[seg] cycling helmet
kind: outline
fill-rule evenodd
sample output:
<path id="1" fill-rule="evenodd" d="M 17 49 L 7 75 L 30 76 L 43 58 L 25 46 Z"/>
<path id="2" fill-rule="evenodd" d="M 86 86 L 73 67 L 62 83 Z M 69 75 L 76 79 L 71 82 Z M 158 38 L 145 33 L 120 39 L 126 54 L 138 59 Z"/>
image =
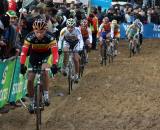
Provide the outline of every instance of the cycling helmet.
<path id="1" fill-rule="evenodd" d="M 33 29 L 38 30 L 48 29 L 47 28 L 47 24 L 45 20 L 41 19 L 38 19 L 34 21 L 33 25 Z"/>
<path id="2" fill-rule="evenodd" d="M 108 17 L 104 17 L 103 20 L 103 22 L 109 22 L 109 18 Z"/>
<path id="3" fill-rule="evenodd" d="M 81 25 L 81 26 L 86 27 L 88 26 L 88 22 L 86 19 L 82 20 Z"/>
<path id="4" fill-rule="evenodd" d="M 76 23 L 75 19 L 71 18 L 67 20 L 66 25 L 69 26 L 75 26 L 76 24 Z"/>
<path id="5" fill-rule="evenodd" d="M 112 24 L 117 24 L 117 20 L 112 20 Z"/>

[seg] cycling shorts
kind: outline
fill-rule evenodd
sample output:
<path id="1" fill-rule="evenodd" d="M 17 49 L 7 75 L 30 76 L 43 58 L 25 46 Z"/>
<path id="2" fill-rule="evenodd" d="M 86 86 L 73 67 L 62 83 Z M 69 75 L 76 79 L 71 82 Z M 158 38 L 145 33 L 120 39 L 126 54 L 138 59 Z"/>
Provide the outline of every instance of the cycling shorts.
<path id="1" fill-rule="evenodd" d="M 102 39 L 106 39 L 110 36 L 108 36 L 110 33 L 110 31 L 104 31 L 106 32 L 101 32 L 100 37 L 101 35 Z"/>
<path id="2" fill-rule="evenodd" d="M 29 58 L 29 62 L 32 68 L 33 67 L 38 66 L 38 63 L 44 61 L 48 62 L 47 61 L 47 60 L 51 53 L 50 52 L 51 51 L 41 53 L 33 52 L 31 53 Z"/>

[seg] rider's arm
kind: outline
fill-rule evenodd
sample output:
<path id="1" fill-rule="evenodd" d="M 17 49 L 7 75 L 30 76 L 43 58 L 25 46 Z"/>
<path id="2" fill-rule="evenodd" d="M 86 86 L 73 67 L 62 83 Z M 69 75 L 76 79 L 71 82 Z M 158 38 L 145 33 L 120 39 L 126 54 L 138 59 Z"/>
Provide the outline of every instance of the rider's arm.
<path id="1" fill-rule="evenodd" d="M 92 33 L 90 29 L 88 27 L 89 39 L 90 43 L 92 43 Z"/>
<path id="2" fill-rule="evenodd" d="M 62 44 L 64 39 L 65 29 L 67 28 L 63 28 L 60 33 L 60 36 L 58 42 L 58 49 L 62 49 Z"/>
<path id="3" fill-rule="evenodd" d="M 126 32 L 127 37 L 130 30 L 132 27 L 132 25 L 131 25 L 127 27 Z"/>
<path id="4" fill-rule="evenodd" d="M 57 64 L 59 56 L 58 53 L 58 48 L 56 40 L 52 40 L 54 41 L 51 41 L 50 46 L 52 54 L 53 60 L 53 64 Z"/>
<path id="5" fill-rule="evenodd" d="M 28 51 L 30 45 L 30 41 L 29 43 L 26 39 L 24 42 L 24 45 L 23 45 L 21 54 L 20 59 L 20 64 L 25 64 L 26 59 Z"/>

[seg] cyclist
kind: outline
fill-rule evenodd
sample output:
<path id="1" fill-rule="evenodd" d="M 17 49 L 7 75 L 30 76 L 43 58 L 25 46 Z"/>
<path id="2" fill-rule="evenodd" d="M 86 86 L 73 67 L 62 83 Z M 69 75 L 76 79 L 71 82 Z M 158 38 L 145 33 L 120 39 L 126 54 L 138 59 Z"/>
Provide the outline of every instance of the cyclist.
<path id="1" fill-rule="evenodd" d="M 89 50 L 92 46 L 92 33 L 89 27 L 88 26 L 88 22 L 85 18 L 84 20 L 82 20 L 80 28 L 82 35 L 84 43 L 85 50 L 86 60 L 86 64 L 88 61 L 88 54 Z"/>
<path id="2" fill-rule="evenodd" d="M 99 44 L 100 52 L 101 57 L 102 57 L 103 53 L 102 50 L 102 46 L 103 42 L 101 41 L 108 39 L 110 39 L 111 23 L 109 22 L 109 18 L 108 17 L 104 17 L 106 18 L 103 18 L 102 24 L 100 25 L 98 33 Z M 102 59 L 101 58 L 101 63 L 102 63 Z"/>
<path id="3" fill-rule="evenodd" d="M 76 51 L 74 53 L 73 61 L 74 59 L 75 67 L 75 73 L 76 71 L 74 78 L 75 82 L 78 83 L 79 79 L 79 63 L 80 57 L 78 53 L 78 52 L 83 50 L 84 43 L 83 40 L 81 32 L 79 28 L 75 27 L 76 26 L 76 22 L 75 19 L 71 18 L 67 20 L 66 25 L 68 27 L 63 28 L 60 33 L 59 41 L 58 42 L 59 53 L 60 55 L 63 49 L 64 53 L 64 65 L 62 71 L 64 76 L 68 75 L 67 74 L 67 72 L 66 65 L 67 67 L 68 57 L 67 53 L 69 50 L 69 48 L 75 48 L 72 50 Z"/>
<path id="4" fill-rule="evenodd" d="M 139 29 L 138 25 L 136 21 L 134 21 L 133 24 L 132 24 L 128 27 L 126 31 L 126 35 L 129 40 L 133 39 L 137 34 L 138 32 L 139 34 Z"/>
<path id="5" fill-rule="evenodd" d="M 143 27 L 143 23 L 138 19 L 136 19 L 135 22 L 137 24 L 139 28 L 139 39 L 140 47 L 142 45 L 143 39 L 143 31 L 144 31 Z"/>
<path id="6" fill-rule="evenodd" d="M 33 32 L 30 33 L 26 36 L 22 50 L 20 58 L 21 70 L 20 70 L 23 75 L 26 73 L 26 69 L 25 63 L 27 55 L 29 49 L 30 47 L 29 56 L 30 54 L 29 61 L 32 67 L 38 66 L 38 63 L 44 61 L 52 52 L 53 58 L 53 64 L 51 68 L 52 73 L 55 74 L 56 74 L 58 69 L 57 68 L 58 57 L 58 50 L 57 43 L 54 37 L 51 33 L 47 31 L 47 24 L 45 20 L 41 19 L 36 19 L 33 24 L 32 26 L 33 28 Z M 34 111 L 34 83 L 35 73 L 31 71 L 31 72 L 28 73 L 28 85 L 27 83 L 28 94 L 31 102 L 28 109 L 30 113 L 33 113 Z M 46 106 L 49 106 L 50 102 L 49 103 L 49 98 L 48 89 L 49 91 L 48 84 L 48 73 L 44 71 L 43 76 L 44 98 L 44 102 Z M 42 64 L 42 69 L 47 67 L 49 66 L 45 63 Z"/>
<path id="7" fill-rule="evenodd" d="M 132 24 L 128 27 L 126 31 L 126 35 L 130 43 L 131 40 L 133 40 L 133 43 L 135 38 L 138 34 L 139 36 L 139 29 L 138 25 L 136 21 L 134 21 L 133 24 Z M 136 51 L 137 50 L 134 50 L 134 54 Z"/>
<path id="8" fill-rule="evenodd" d="M 118 22 L 117 24 L 117 20 L 112 20 L 111 25 L 111 42 L 113 38 L 114 40 L 114 38 L 118 40 L 117 41 L 119 40 L 120 36 L 120 28 Z M 115 52 L 114 52 L 116 57 L 117 53 L 118 55 L 118 49 L 117 51 L 118 47 L 118 43 L 115 43 Z"/>

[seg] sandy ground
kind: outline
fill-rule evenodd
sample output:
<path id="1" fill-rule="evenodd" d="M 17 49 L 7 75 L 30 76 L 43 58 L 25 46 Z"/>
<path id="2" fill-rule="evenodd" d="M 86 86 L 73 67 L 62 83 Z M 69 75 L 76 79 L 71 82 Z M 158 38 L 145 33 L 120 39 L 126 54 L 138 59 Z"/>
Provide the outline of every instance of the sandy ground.
<path id="1" fill-rule="evenodd" d="M 121 41 L 119 49 L 120 53 L 116 58 L 113 63 L 108 65 L 104 67 L 100 66 L 98 52 L 94 51 L 90 53 L 90 59 L 89 63 L 86 68 L 84 75 L 78 85 L 75 85 L 74 90 L 69 97 L 67 93 L 68 91 L 66 78 L 60 75 L 57 75 L 56 79 L 51 81 L 50 88 L 51 105 L 44 110 L 42 114 L 42 130 L 160 130 L 160 65 L 160 40 L 145 40 L 143 46 L 141 54 L 135 56 L 131 58 L 128 58 L 129 54 L 126 41 Z M 0 130 L 35 130 L 35 116 L 30 114 L 23 108 L 19 108 L 12 110 L 7 114 L 0 115 Z M 55 94 L 62 92 L 65 96 L 58 96 Z"/>

